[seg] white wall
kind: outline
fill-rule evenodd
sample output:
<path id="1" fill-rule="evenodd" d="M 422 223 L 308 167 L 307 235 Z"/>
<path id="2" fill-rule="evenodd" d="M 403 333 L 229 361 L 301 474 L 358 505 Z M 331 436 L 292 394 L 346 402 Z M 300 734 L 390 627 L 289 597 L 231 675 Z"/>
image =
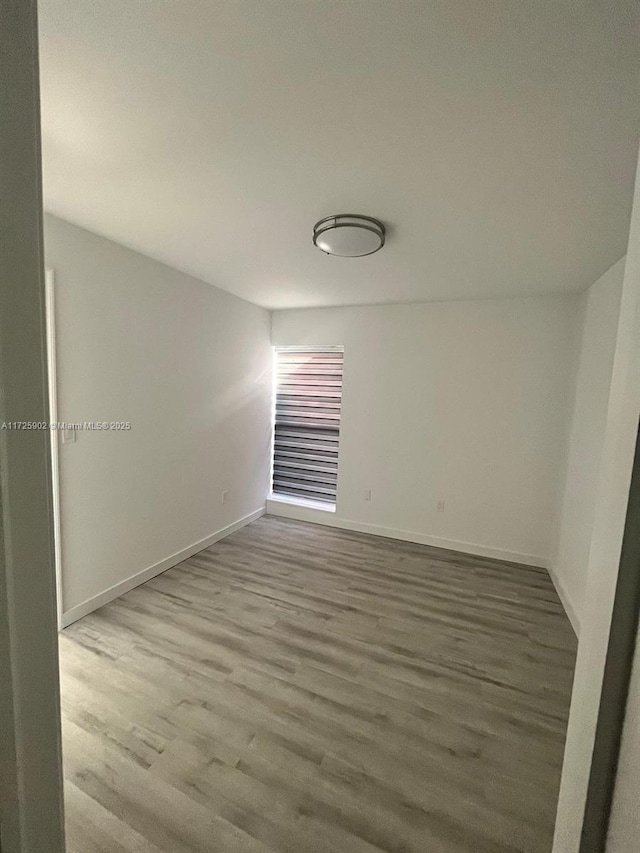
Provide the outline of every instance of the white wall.
<path id="1" fill-rule="evenodd" d="M 623 284 L 611 387 L 587 571 L 587 583 L 564 760 L 553 851 L 557 853 L 578 853 L 609 632 L 628 498 L 630 480 L 640 412 L 640 182 L 637 181 Z M 628 815 L 619 814 L 618 837 L 634 829 Z M 630 698 L 630 707 L 639 708 L 640 698 L 636 691 Z M 633 845 L 622 850 L 637 850 Z M 637 690 L 637 680 L 631 688 Z"/>
<path id="2" fill-rule="evenodd" d="M 45 221 L 45 257 L 55 273 L 59 420 L 71 421 L 132 421 L 130 432 L 80 432 L 75 443 L 60 446 L 62 552 L 64 609 L 77 617 L 91 608 L 81 605 L 144 570 L 167 559 L 264 506 L 269 474 L 271 359 L 269 316 L 268 312 L 112 242 L 48 215 Z M 221 491 L 230 490 L 226 504 L 221 503 Z"/>
<path id="3" fill-rule="evenodd" d="M 344 308 L 277 311 L 272 316 L 273 345 L 343 345 L 345 349 L 343 403 L 336 516 L 311 510 L 303 511 L 270 502 L 268 511 L 339 524 L 453 548 L 541 564 L 550 556 L 572 395 L 579 327 L 578 296 Z M 445 513 L 436 512 L 437 501 L 445 500 Z M 363 492 L 372 489 L 372 501 L 363 501 Z"/>
<path id="4" fill-rule="evenodd" d="M 581 298 L 584 318 L 566 467 L 566 478 L 562 493 L 557 550 L 551 566 L 552 574 L 577 633 L 579 629 L 585 591 L 588 559 L 598 486 L 598 479 L 609 400 L 624 270 L 623 258 L 604 274 Z"/>

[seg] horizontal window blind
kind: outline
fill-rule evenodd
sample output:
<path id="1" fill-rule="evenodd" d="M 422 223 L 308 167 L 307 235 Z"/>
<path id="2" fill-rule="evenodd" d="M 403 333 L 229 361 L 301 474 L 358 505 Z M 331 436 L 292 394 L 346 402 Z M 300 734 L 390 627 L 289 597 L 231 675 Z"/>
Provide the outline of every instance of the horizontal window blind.
<path id="1" fill-rule="evenodd" d="M 338 453 L 343 371 L 343 352 L 335 350 L 284 350 L 276 350 L 276 402 L 272 492 L 276 494 L 332 503 L 336 501 Z"/>

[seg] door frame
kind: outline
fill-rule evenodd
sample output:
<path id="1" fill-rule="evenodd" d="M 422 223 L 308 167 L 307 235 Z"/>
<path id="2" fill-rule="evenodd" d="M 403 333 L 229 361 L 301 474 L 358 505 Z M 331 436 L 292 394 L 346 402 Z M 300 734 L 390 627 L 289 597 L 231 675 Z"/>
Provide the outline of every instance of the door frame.
<path id="1" fill-rule="evenodd" d="M 14 427 L 0 430 L 0 684 L 0 845 L 3 853 L 64 853 L 64 818 L 56 616 L 50 441 L 44 429 Z M 0 209 L 0 364 L 0 423 L 47 422 L 49 414 L 47 385 L 38 49 L 37 0 L 6 0 L 0 4 L 0 52 L 3 56 L 1 93 L 3 121 L 0 125 L 0 167 L 4 202 Z"/>
<path id="2" fill-rule="evenodd" d="M 597 724 L 593 750 L 579 853 L 605 853 L 612 808 L 628 694 L 637 641 L 640 612 L 640 429 L 637 438 L 619 569 L 617 580 Z"/>
<path id="3" fill-rule="evenodd" d="M 45 305 L 49 406 L 51 461 L 51 480 L 54 535 L 54 552 L 55 568 L 57 625 L 59 632 L 64 627 L 63 620 L 64 608 L 62 574 L 61 507 L 60 502 L 59 444 L 57 388 L 56 326 L 55 303 L 55 274 L 53 269 L 47 268 L 45 272 Z"/>

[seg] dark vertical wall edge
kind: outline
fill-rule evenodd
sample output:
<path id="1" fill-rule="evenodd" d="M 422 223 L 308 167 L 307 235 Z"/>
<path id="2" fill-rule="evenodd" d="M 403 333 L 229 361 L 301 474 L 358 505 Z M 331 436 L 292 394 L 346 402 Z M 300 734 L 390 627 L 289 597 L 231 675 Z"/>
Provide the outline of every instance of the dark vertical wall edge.
<path id="1" fill-rule="evenodd" d="M 0 832 L 2 853 L 64 853 L 64 829 L 52 503 L 50 472 L 50 443 L 48 430 L 1 429 L 0 434 L 0 730 Z M 43 252 L 37 0 L 0 0 L 0 253 L 0 422 L 26 421 L 47 422 L 48 416 Z"/>
<path id="2" fill-rule="evenodd" d="M 605 853 L 625 712 L 637 638 L 640 610 L 640 432 L 636 446 L 621 555 L 598 717 L 579 853 Z"/>

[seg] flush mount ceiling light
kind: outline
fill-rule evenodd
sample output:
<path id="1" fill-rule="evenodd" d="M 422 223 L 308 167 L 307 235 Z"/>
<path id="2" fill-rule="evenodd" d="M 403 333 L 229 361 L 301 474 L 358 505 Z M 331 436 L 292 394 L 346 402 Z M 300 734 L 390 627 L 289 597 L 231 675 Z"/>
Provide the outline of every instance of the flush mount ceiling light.
<path id="1" fill-rule="evenodd" d="M 379 220 L 367 216 L 351 214 L 340 214 L 323 218 L 315 224 L 313 232 L 313 243 L 327 254 L 343 257 L 359 257 L 372 254 L 381 249 L 385 242 L 385 227 Z"/>

